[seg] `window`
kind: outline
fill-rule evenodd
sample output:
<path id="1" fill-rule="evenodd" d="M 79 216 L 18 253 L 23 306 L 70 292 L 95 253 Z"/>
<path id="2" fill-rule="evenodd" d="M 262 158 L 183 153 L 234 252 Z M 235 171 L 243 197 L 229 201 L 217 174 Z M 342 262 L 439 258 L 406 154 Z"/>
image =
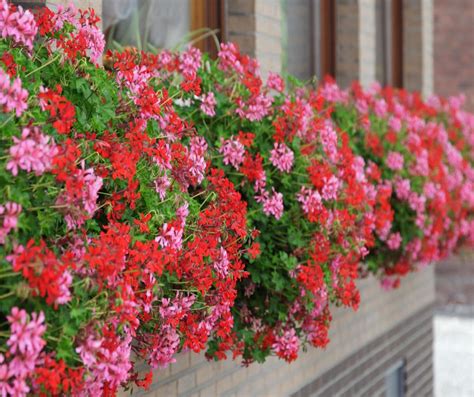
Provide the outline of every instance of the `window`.
<path id="1" fill-rule="evenodd" d="M 386 397 L 405 397 L 405 361 L 400 361 L 388 370 L 386 374 L 385 379 Z"/>
<path id="2" fill-rule="evenodd" d="M 400 89 L 403 85 L 403 7 L 402 0 L 382 0 L 376 2 L 376 65 L 376 79 L 383 85 L 391 85 Z"/>
<path id="3" fill-rule="evenodd" d="M 290 74 L 292 74 L 301 79 L 308 79 L 315 75 L 320 79 L 327 75 L 335 76 L 335 12 L 336 2 L 332 0 L 285 0 L 286 31 L 286 68 Z"/>
<path id="4" fill-rule="evenodd" d="M 25 9 L 33 9 L 39 7 L 43 7 L 45 4 L 46 0 L 25 0 L 21 1 L 11 0 L 10 2 L 18 6 L 22 6 Z"/>
<path id="5" fill-rule="evenodd" d="M 204 51 L 208 51 L 213 55 L 217 55 L 217 47 L 214 39 L 221 41 L 225 39 L 224 28 L 225 0 L 103 0 L 103 27 L 109 46 L 132 46 L 145 50 L 152 50 L 164 48 L 173 48 L 181 46 L 187 43 L 191 43 Z"/>

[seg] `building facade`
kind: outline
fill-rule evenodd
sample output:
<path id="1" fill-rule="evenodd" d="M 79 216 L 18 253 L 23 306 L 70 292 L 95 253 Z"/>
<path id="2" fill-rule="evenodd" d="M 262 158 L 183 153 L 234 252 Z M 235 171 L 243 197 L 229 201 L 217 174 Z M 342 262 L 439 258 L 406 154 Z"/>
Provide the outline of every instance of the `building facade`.
<path id="1" fill-rule="evenodd" d="M 216 48 L 212 37 L 237 43 L 242 51 L 258 59 L 264 76 L 269 70 L 290 73 L 305 80 L 331 75 L 343 87 L 358 79 L 366 87 L 376 81 L 429 95 L 434 91 L 448 94 L 454 81 L 459 81 L 454 90 L 474 90 L 474 86 L 462 83 L 464 76 L 452 76 L 450 81 L 443 76 L 453 74 L 448 64 L 444 70 L 440 64 L 459 52 L 444 41 L 439 29 L 452 30 L 457 21 L 442 14 L 451 2 L 439 0 L 149 0 L 75 0 L 77 6 L 94 7 L 99 15 L 104 15 L 104 31 L 114 39 L 126 38 L 126 30 L 134 8 L 147 11 L 140 17 L 140 27 L 151 22 L 158 26 L 169 26 L 169 32 L 162 28 L 148 38 L 156 46 L 171 45 L 178 29 L 181 34 L 208 27 L 214 33 L 194 42 L 201 48 L 215 54 Z M 330 333 L 331 342 L 325 350 L 309 349 L 290 365 L 274 357 L 263 364 L 254 364 L 246 368 L 233 361 L 207 362 L 202 354 L 182 353 L 168 369 L 157 371 L 149 391 L 135 391 L 136 396 L 230 396 L 428 396 L 433 394 L 432 346 L 432 313 L 435 298 L 433 266 L 405 277 L 399 289 L 388 292 L 382 290 L 374 278 L 360 279 L 361 303 L 358 314 L 346 309 L 336 309 Z M 18 1 L 26 6 L 42 6 L 44 1 Z M 474 44 L 461 61 L 468 63 L 474 49 Z M 433 27 L 433 15 L 441 21 L 440 26 Z M 468 32 L 467 16 L 462 16 L 462 22 Z M 48 3 L 68 3 L 63 0 L 55 0 Z M 123 12 L 128 15 L 121 19 L 116 16 Z M 466 82 L 473 77 L 466 72 Z M 437 63 L 433 66 L 433 52 Z"/>

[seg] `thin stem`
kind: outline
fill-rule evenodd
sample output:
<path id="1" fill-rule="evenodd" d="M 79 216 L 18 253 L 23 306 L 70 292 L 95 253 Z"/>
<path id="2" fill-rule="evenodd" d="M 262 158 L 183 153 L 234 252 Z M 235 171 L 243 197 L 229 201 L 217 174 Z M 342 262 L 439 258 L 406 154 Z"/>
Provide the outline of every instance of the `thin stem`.
<path id="1" fill-rule="evenodd" d="M 33 74 L 43 69 L 53 63 L 60 58 L 61 55 L 59 54 L 47 62 L 42 65 L 38 68 L 28 73 L 25 77 L 28 77 Z"/>
<path id="2" fill-rule="evenodd" d="M 5 294 L 1 295 L 0 296 L 0 300 L 15 295 L 15 290 L 14 292 L 13 290 Z"/>

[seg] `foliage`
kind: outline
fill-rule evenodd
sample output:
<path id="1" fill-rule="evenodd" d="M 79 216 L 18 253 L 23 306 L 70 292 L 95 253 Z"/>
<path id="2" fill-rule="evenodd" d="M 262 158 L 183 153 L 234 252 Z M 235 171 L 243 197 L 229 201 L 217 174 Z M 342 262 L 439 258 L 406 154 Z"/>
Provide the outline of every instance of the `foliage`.
<path id="1" fill-rule="evenodd" d="M 206 350 L 209 358 L 224 359 L 228 350 L 248 364 L 274 354 L 291 362 L 306 345 L 325 347 L 334 304 L 358 308 L 359 296 L 355 281 L 370 272 L 381 278 L 384 288 L 397 287 L 400 276 L 443 258 L 464 241 L 474 243 L 474 116 L 461 110 L 461 100 L 433 97 L 424 103 L 418 94 L 376 86 L 364 91 L 356 82 L 350 90 L 341 90 L 330 78 L 315 88 L 291 79 L 287 87 L 279 75 L 270 73 L 264 84 L 256 61 L 240 53 L 234 44 L 222 44 L 216 61 L 192 47 L 182 52 L 145 53 L 130 49 L 107 54 L 108 69 L 98 65 L 105 44 L 93 12 L 60 7 L 56 13 L 46 8 L 36 16 L 1 1 L 0 26 L 3 36 L 0 42 L 0 193 L 0 313 L 2 317 L 0 365 L 5 376 L 0 381 L 2 394 L 89 395 L 115 395 L 119 387 L 149 386 L 152 372 L 138 375 L 138 363 L 145 360 L 151 368 L 167 366 L 181 349 Z"/>

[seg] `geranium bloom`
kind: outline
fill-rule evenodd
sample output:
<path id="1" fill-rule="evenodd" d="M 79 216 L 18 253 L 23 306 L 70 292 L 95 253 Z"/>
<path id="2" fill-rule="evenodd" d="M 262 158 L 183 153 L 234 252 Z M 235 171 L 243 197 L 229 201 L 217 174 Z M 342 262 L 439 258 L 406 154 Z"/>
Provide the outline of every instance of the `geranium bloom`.
<path id="1" fill-rule="evenodd" d="M 276 90 L 278 92 L 283 92 L 284 88 L 284 82 L 280 75 L 276 73 L 271 72 L 268 74 L 267 81 L 267 86 L 268 88 Z"/>
<path id="2" fill-rule="evenodd" d="M 33 40 L 37 32 L 37 26 L 33 14 L 27 10 L 25 11 L 21 6 L 15 11 L 11 11 L 6 0 L 0 0 L 0 30 L 2 38 L 10 38 L 17 44 L 23 45 L 32 51 L 33 46 Z"/>
<path id="3" fill-rule="evenodd" d="M 397 250 L 400 246 L 402 239 L 400 233 L 391 233 L 386 242 L 388 246 L 391 250 Z"/>
<path id="4" fill-rule="evenodd" d="M 28 91 L 22 88 L 22 83 L 20 78 L 16 78 L 12 84 L 10 84 L 10 79 L 8 75 L 0 67 L 0 106 L 3 106 L 5 112 L 9 112 L 15 109 L 16 116 L 20 117 L 27 108 Z"/>
<path id="5" fill-rule="evenodd" d="M 223 155 L 223 162 L 227 165 L 231 165 L 238 170 L 243 162 L 245 154 L 245 148 L 243 144 L 239 141 L 235 139 L 231 138 L 226 140 L 221 139 L 221 146 L 218 151 Z"/>
<path id="6" fill-rule="evenodd" d="M 41 338 L 46 329 L 44 322 L 45 318 L 43 313 L 32 313 L 29 321 L 25 310 L 15 307 L 11 309 L 11 314 L 7 318 L 11 328 L 11 334 L 7 342 L 11 354 L 16 355 L 28 355 L 33 359 L 37 357 L 45 345 L 45 341 Z"/>
<path id="7" fill-rule="evenodd" d="M 273 215 L 276 219 L 280 219 L 283 213 L 283 194 L 276 192 L 274 188 L 272 188 L 273 194 L 272 196 L 266 191 L 261 192 L 259 195 L 255 196 L 256 201 L 263 204 L 263 212 L 267 215 Z"/>
<path id="8" fill-rule="evenodd" d="M 212 91 L 205 94 L 204 93 L 201 97 L 202 104 L 201 102 L 200 108 L 202 112 L 209 116 L 215 116 L 215 107 L 217 103 L 213 92 Z"/>
<path id="9" fill-rule="evenodd" d="M 402 154 L 397 152 L 392 151 L 388 153 L 386 161 L 387 167 L 394 171 L 398 171 L 403 169 L 404 161 L 403 155 Z"/>
<path id="10" fill-rule="evenodd" d="M 399 199 L 407 199 L 410 195 L 411 191 L 410 180 L 408 179 L 401 179 L 401 178 L 395 180 L 395 190 L 396 194 Z"/>
<path id="11" fill-rule="evenodd" d="M 13 137 L 14 144 L 9 148 L 10 158 L 6 167 L 13 175 L 17 175 L 19 169 L 29 172 L 33 171 L 38 176 L 51 169 L 53 160 L 58 153 L 58 149 L 51 136 L 44 135 L 38 127 L 24 127 L 22 133 L 21 138 Z"/>
<path id="12" fill-rule="evenodd" d="M 66 189 L 57 197 L 57 205 L 64 207 L 65 219 L 69 229 L 74 229 L 84 224 L 85 220 L 91 217 L 97 209 L 97 205 L 98 193 L 103 183 L 103 179 L 94 173 L 94 169 L 90 168 L 86 169 L 82 168 L 77 168 L 73 176 L 72 174 L 66 184 Z"/>
<path id="13" fill-rule="evenodd" d="M 271 153 L 270 159 L 271 163 L 278 169 L 283 172 L 289 172 L 292 167 L 294 159 L 294 154 L 290 148 L 283 143 L 277 143 L 277 141 L 274 145 L 274 149 L 271 150 L 270 155 Z"/>
<path id="14" fill-rule="evenodd" d="M 171 182 L 167 176 L 168 175 L 162 175 L 164 176 L 157 177 L 154 182 L 156 192 L 157 192 L 160 197 L 161 200 L 164 200 L 166 196 L 167 189 L 171 186 Z"/>
<path id="15" fill-rule="evenodd" d="M 265 117 L 269 113 L 273 99 L 270 97 L 263 94 L 261 94 L 252 97 L 249 101 L 245 102 L 240 99 L 236 100 L 238 107 L 235 111 L 241 118 L 245 118 L 250 121 L 258 121 Z"/>
<path id="16" fill-rule="evenodd" d="M 227 276 L 229 269 L 229 261 L 227 251 L 222 247 L 220 247 L 220 251 L 218 260 L 214 262 L 213 266 L 216 272 L 218 273 L 219 277 L 224 278 Z"/>
<path id="17" fill-rule="evenodd" d="M 152 368 L 163 368 L 176 361 L 174 356 L 179 347 L 180 338 L 175 329 L 170 326 L 164 326 L 160 332 L 160 333 L 154 335 L 150 335 L 150 339 L 152 342 L 153 349 L 148 362 Z"/>
<path id="18" fill-rule="evenodd" d="M 4 205 L 0 205 L 0 220 L 3 216 L 3 223 L 1 228 L 0 226 L 0 244 L 5 244 L 6 238 L 8 234 L 9 234 L 11 230 L 16 228 L 18 223 L 18 217 L 22 210 L 21 205 L 13 202 L 8 202 Z"/>
<path id="19" fill-rule="evenodd" d="M 293 327 L 281 333 L 283 335 L 275 335 L 275 341 L 272 346 L 273 349 L 278 356 L 289 362 L 290 362 L 296 359 L 299 348 L 299 340 Z"/>
<path id="20" fill-rule="evenodd" d="M 322 189 L 321 195 L 324 200 L 336 200 L 341 183 L 339 179 L 335 176 L 333 174 L 330 178 L 325 180 L 325 183 Z"/>
<path id="21" fill-rule="evenodd" d="M 195 47 L 189 47 L 189 49 L 181 54 L 179 58 L 180 63 L 179 68 L 185 77 L 192 80 L 196 77 L 197 71 L 201 65 L 201 53 L 199 49 Z"/>

